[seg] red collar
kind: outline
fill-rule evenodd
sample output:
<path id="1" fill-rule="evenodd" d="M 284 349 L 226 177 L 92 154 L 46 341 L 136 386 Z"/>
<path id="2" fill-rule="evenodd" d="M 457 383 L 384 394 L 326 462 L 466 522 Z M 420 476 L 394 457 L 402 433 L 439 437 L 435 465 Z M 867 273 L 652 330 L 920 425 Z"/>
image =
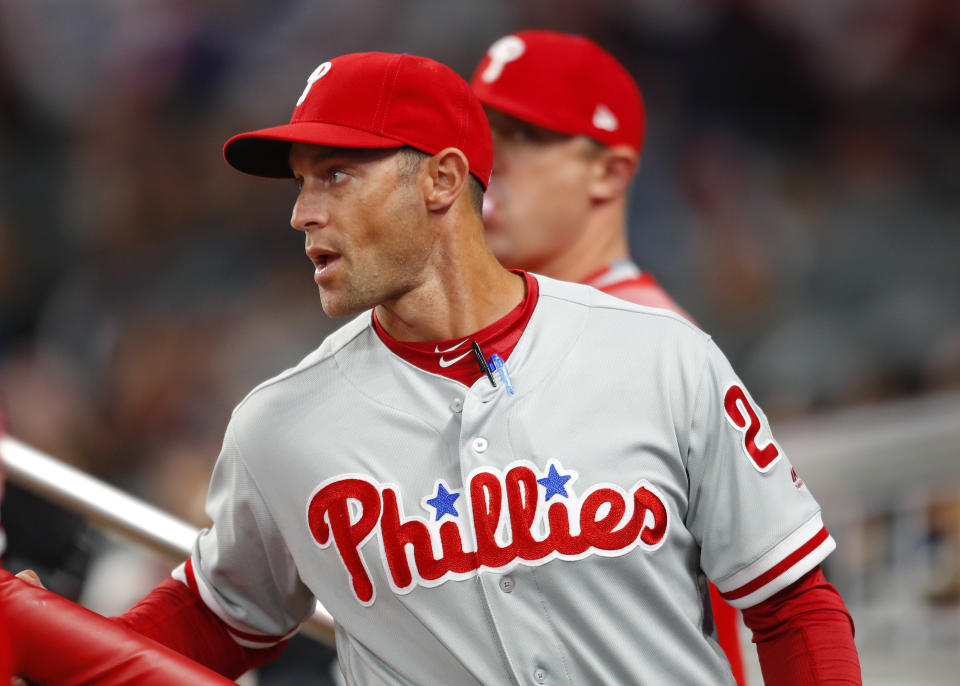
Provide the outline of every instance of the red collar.
<path id="1" fill-rule="evenodd" d="M 498 354 L 505 362 L 519 340 L 536 306 L 539 290 L 537 280 L 526 272 L 516 271 L 525 278 L 526 292 L 520 304 L 505 316 L 471 335 L 461 338 L 435 341 L 407 342 L 394 339 L 381 326 L 374 310 L 372 316 L 373 326 L 383 343 L 394 353 L 408 362 L 426 371 L 448 377 L 469 387 L 484 374 L 472 349 L 472 341 L 478 343 L 488 361 L 493 354 Z"/>
<path id="2" fill-rule="evenodd" d="M 591 285 L 596 281 L 600 279 L 609 272 L 611 271 L 611 265 L 607 265 L 599 270 L 592 273 L 586 277 L 581 280 L 580 283 Z"/>

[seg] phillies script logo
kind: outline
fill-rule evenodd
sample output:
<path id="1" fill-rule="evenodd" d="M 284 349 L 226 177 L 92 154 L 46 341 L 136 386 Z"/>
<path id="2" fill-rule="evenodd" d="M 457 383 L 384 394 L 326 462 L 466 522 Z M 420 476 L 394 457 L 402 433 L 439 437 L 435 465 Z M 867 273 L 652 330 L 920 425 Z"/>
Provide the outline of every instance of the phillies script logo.
<path id="1" fill-rule="evenodd" d="M 378 483 L 363 475 L 347 474 L 321 483 L 309 500 L 306 514 L 310 531 L 321 549 L 334 545 L 351 581 L 352 589 L 359 603 L 369 606 L 375 601 L 375 588 L 360 549 L 376 534 L 382 563 L 394 592 L 407 593 L 417 586 L 433 587 L 452 579 L 465 579 L 490 570 L 505 571 L 519 564 L 537 566 L 554 559 L 577 560 L 593 555 L 620 556 L 639 546 L 649 552 L 661 546 L 667 535 L 669 519 L 665 498 L 651 483 L 641 479 L 628 492 L 613 484 L 596 484 L 578 497 L 569 483 L 576 480 L 577 474 L 552 461 L 546 473 L 537 471 L 535 464 L 525 461 L 512 464 L 503 473 L 490 469 L 477 470 L 469 475 L 467 488 L 450 490 L 442 480 L 435 481 L 433 492 L 419 501 L 429 516 L 406 516 L 397 485 Z"/>

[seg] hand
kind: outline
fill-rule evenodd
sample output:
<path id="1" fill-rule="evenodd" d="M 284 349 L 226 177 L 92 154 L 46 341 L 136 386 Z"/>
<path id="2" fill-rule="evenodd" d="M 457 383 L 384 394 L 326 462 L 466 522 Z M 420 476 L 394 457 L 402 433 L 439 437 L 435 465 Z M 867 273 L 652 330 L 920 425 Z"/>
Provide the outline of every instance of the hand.
<path id="1" fill-rule="evenodd" d="M 38 575 L 32 569 L 27 569 L 16 574 L 16 577 L 30 584 L 44 589 L 46 588 L 42 583 Z"/>

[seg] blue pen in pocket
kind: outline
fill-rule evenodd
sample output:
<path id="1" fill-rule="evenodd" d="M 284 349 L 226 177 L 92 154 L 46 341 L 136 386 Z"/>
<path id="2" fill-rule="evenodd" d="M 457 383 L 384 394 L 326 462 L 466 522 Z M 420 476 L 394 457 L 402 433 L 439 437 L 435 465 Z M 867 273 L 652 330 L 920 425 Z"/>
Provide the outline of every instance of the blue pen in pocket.
<path id="1" fill-rule="evenodd" d="M 494 368 L 499 374 L 509 394 L 514 395 L 514 389 L 504 361 L 498 354 L 493 354 L 490 359 L 490 366 Z"/>

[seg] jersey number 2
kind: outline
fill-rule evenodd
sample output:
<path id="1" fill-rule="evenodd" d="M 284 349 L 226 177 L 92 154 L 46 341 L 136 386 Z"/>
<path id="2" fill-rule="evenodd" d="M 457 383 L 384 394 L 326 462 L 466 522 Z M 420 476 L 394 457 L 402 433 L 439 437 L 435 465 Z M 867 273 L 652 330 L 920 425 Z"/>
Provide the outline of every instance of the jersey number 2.
<path id="1" fill-rule="evenodd" d="M 727 417 L 736 429 L 743 434 L 743 446 L 747 455 L 759 471 L 765 472 L 771 468 L 780 455 L 780 451 L 773 440 L 761 448 L 756 444 L 756 438 L 762 426 L 760 419 L 747 397 L 746 392 L 740 386 L 734 385 L 727 390 L 724 399 L 724 406 Z"/>

